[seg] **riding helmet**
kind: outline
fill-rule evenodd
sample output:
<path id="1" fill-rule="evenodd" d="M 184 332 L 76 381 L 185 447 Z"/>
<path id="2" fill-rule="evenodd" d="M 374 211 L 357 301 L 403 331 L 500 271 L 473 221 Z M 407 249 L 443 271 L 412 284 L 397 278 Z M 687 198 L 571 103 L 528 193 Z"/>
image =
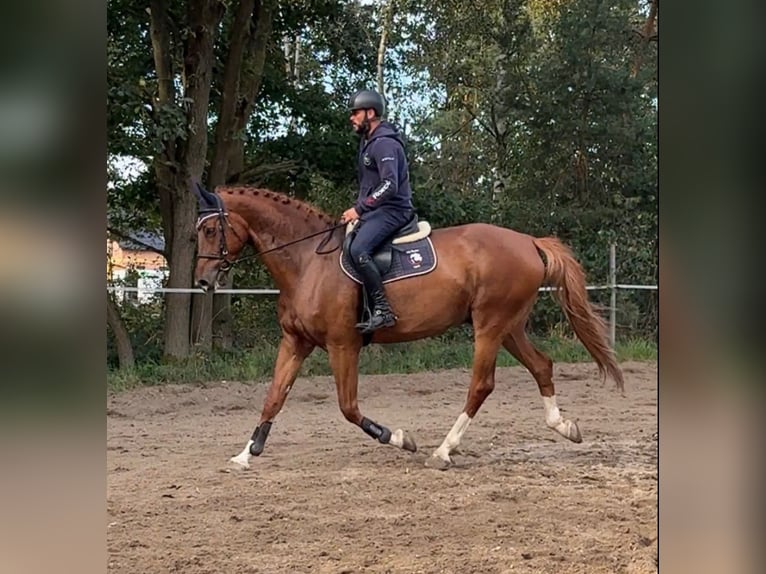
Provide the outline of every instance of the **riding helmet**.
<path id="1" fill-rule="evenodd" d="M 382 117 L 385 110 L 385 101 L 381 94 L 372 90 L 359 90 L 350 98 L 348 107 L 351 112 L 361 109 L 373 109 L 378 117 Z"/>

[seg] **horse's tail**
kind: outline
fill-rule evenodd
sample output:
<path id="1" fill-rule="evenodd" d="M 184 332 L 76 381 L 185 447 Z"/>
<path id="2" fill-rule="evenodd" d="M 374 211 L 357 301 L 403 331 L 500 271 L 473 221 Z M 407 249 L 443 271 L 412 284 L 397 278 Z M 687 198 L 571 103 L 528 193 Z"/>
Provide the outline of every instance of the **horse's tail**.
<path id="1" fill-rule="evenodd" d="M 608 342 L 606 325 L 604 321 L 595 311 L 588 298 L 584 270 L 574 257 L 570 249 L 559 240 L 551 237 L 533 239 L 536 248 L 544 255 L 546 263 L 546 281 L 550 286 L 558 288 L 555 292 L 561 306 L 576 335 L 598 366 L 600 374 L 604 378 L 608 375 L 614 380 L 620 390 L 624 389 L 623 375 L 614 353 Z"/>

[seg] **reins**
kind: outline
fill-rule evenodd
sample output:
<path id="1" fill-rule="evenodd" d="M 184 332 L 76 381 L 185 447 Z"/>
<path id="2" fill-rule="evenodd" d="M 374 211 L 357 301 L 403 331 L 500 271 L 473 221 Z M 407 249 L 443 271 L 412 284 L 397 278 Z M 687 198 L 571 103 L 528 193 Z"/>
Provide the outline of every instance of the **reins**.
<path id="1" fill-rule="evenodd" d="M 238 259 L 235 263 L 237 263 L 258 257 L 267 253 L 273 252 L 314 237 L 327 233 L 327 235 L 320 243 L 315 250 L 315 253 L 321 255 L 330 254 L 339 249 L 341 245 L 338 245 L 328 251 L 320 251 L 329 241 L 332 237 L 332 231 L 346 225 L 345 223 L 339 223 L 323 230 L 316 232 L 286 243 Z"/>
<path id="2" fill-rule="evenodd" d="M 229 227 L 237 238 L 241 241 L 242 240 L 228 220 L 226 212 L 221 209 L 217 209 L 205 216 L 202 216 L 198 219 L 197 228 L 208 218 L 218 216 L 220 225 L 221 240 L 220 251 L 218 255 L 198 254 L 197 259 L 212 259 L 223 260 L 221 267 L 223 271 L 227 271 L 236 264 L 270 253 L 323 234 L 328 234 L 320 243 L 315 250 L 316 254 L 323 255 L 332 253 L 340 248 L 340 244 L 336 246 L 328 251 L 320 251 L 325 247 L 332 237 L 332 232 L 337 229 L 346 225 L 345 223 L 340 223 L 319 231 L 271 248 L 231 261 L 227 260 L 228 251 L 223 230 L 224 223 Z"/>

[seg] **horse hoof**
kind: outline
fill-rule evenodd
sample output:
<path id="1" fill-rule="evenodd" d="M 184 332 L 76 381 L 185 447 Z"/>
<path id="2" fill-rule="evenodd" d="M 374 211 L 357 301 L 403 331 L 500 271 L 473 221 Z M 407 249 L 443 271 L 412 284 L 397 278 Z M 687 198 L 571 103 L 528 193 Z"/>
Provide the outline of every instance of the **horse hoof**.
<path id="1" fill-rule="evenodd" d="M 567 438 L 575 443 L 582 443 L 582 436 L 579 429 L 577 423 L 573 421 L 569 421 L 570 423 L 568 426 L 568 434 Z"/>
<path id="2" fill-rule="evenodd" d="M 249 470 L 250 466 L 249 462 L 246 457 L 242 457 L 240 454 L 229 459 L 229 467 L 233 470 Z"/>
<path id="3" fill-rule="evenodd" d="M 402 449 L 411 452 L 417 452 L 417 446 L 414 439 L 410 434 L 405 432 L 403 438 Z"/>
<path id="4" fill-rule="evenodd" d="M 425 466 L 432 469 L 439 470 L 447 470 L 452 464 L 450 460 L 445 460 L 435 455 L 431 455 L 425 462 Z"/>

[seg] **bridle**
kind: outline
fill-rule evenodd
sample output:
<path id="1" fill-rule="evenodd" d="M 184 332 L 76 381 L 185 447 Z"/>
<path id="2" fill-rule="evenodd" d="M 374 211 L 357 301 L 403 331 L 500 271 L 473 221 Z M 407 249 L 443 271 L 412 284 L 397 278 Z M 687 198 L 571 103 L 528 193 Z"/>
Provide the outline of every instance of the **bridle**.
<path id="1" fill-rule="evenodd" d="M 243 244 L 246 243 L 236 231 L 229 221 L 228 217 L 228 213 L 221 208 L 217 209 L 209 209 L 201 210 L 195 227 L 199 231 L 203 223 L 212 218 L 218 217 L 219 233 L 219 252 L 217 255 L 205 254 L 198 254 L 196 259 L 210 259 L 222 261 L 219 270 L 222 272 L 228 272 L 237 261 L 226 258 L 229 254 L 225 237 L 224 227 L 227 226 L 231 231 Z"/>
<path id="2" fill-rule="evenodd" d="M 346 223 L 340 223 L 300 238 L 253 254 L 245 257 L 241 257 L 234 260 L 228 259 L 229 252 L 227 248 L 224 229 L 226 225 L 242 244 L 248 243 L 236 231 L 229 221 L 228 214 L 221 206 L 217 208 L 201 209 L 196 225 L 198 232 L 204 222 L 214 217 L 218 217 L 219 235 L 219 254 L 198 254 L 196 259 L 209 259 L 221 261 L 219 271 L 226 274 L 234 265 L 283 248 L 319 235 L 328 234 L 317 247 L 315 253 L 321 255 L 330 254 L 340 248 L 340 244 L 328 251 L 321 251 L 331 239 L 333 230 L 346 226 Z"/>

